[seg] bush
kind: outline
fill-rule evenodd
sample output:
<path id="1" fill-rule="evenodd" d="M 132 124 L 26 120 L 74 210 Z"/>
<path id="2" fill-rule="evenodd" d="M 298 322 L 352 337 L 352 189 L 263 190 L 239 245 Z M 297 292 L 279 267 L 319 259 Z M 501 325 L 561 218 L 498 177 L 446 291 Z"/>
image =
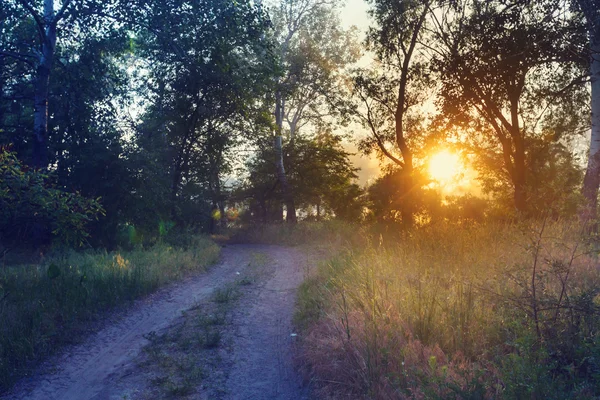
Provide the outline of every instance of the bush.
<path id="1" fill-rule="evenodd" d="M 70 193 L 55 188 L 50 182 L 50 176 L 39 171 L 31 169 L 21 164 L 14 153 L 9 151 L 5 148 L 0 148 L 0 244 L 7 246 L 22 245 L 38 246 L 46 244 L 53 238 L 57 243 L 72 246 L 82 246 L 88 236 L 87 227 L 88 223 L 104 213 L 98 199 L 88 199 L 77 193 Z"/>

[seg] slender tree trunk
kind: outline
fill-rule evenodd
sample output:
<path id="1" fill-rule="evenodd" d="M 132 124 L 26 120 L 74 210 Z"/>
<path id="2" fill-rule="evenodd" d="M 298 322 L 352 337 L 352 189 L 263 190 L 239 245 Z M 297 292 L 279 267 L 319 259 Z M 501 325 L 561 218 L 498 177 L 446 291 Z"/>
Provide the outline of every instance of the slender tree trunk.
<path id="1" fill-rule="evenodd" d="M 518 116 L 513 119 L 513 128 L 515 132 L 513 136 L 515 145 L 513 171 L 514 201 L 515 209 L 520 213 L 524 215 L 527 213 L 527 198 L 526 177 L 527 173 L 525 155 L 525 145 L 519 125 Z"/>
<path id="2" fill-rule="evenodd" d="M 48 165 L 48 105 L 50 74 L 54 60 L 54 55 L 56 43 L 56 21 L 54 21 L 54 4 L 53 0 L 44 0 L 44 15 L 45 29 L 41 39 L 41 50 L 34 83 L 34 124 L 32 154 L 32 163 L 35 168 L 46 168 Z"/>
<path id="3" fill-rule="evenodd" d="M 407 77 L 403 70 L 403 75 L 401 81 L 399 96 L 399 101 L 396 112 L 395 119 L 395 126 L 396 142 L 401 152 L 404 164 L 403 167 L 405 194 L 409 200 L 403 207 L 401 212 L 402 224 L 405 229 L 411 229 L 415 225 L 414 216 L 414 206 L 410 200 L 413 197 L 409 194 L 413 191 L 415 183 L 413 177 L 413 162 L 412 153 L 408 147 L 404 136 L 403 127 L 403 121 L 406 85 Z M 406 71 L 408 71 L 408 63 L 406 63 Z"/>
<path id="4" fill-rule="evenodd" d="M 296 223 L 297 221 L 295 205 L 293 195 L 287 177 L 284 164 L 282 136 L 283 114 L 282 95 L 280 90 L 276 94 L 276 107 L 275 111 L 277 130 L 274 140 L 274 145 L 277 179 L 279 180 L 282 190 L 287 213 L 286 217 L 286 221 L 290 223 Z"/>
<path id="5" fill-rule="evenodd" d="M 524 182 L 524 174 L 521 173 L 522 169 L 518 166 L 515 170 L 516 173 L 521 175 L 514 181 L 514 201 L 515 209 L 520 213 L 527 213 L 527 193 L 526 186 Z"/>
<path id="6" fill-rule="evenodd" d="M 220 176 L 219 165 L 220 161 L 217 161 L 217 165 L 214 169 L 213 179 L 214 183 L 214 187 L 215 201 L 218 207 L 220 215 L 220 227 L 224 230 L 227 226 L 227 217 L 225 211 L 225 204 L 224 197 L 222 193 L 220 181 Z M 221 160 L 221 152 L 219 152 L 219 157 L 218 155 L 217 160 Z"/>
<path id="7" fill-rule="evenodd" d="M 596 218 L 598 199 L 598 191 L 600 184 L 600 22 L 596 20 L 595 25 L 589 20 L 590 28 L 590 38 L 591 60 L 590 74 L 591 80 L 591 136 L 587 167 L 583 187 L 583 192 L 586 202 L 582 217 L 586 221 Z M 600 14 L 597 10 L 595 14 Z"/>

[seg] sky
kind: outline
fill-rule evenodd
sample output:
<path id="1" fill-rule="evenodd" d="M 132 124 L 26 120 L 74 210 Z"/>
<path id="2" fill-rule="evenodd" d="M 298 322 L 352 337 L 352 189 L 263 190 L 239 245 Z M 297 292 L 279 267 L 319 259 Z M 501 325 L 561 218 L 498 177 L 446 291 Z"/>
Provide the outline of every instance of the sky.
<path id="1" fill-rule="evenodd" d="M 354 25 L 358 27 L 362 32 L 366 32 L 368 25 L 368 16 L 367 14 L 368 6 L 365 0 L 346 0 L 346 5 L 342 9 L 341 13 L 341 17 L 342 23 L 344 28 L 348 28 Z"/>
<path id="2" fill-rule="evenodd" d="M 369 24 L 369 18 L 367 13 L 368 5 L 365 0 L 346 0 L 346 4 L 341 10 L 340 15 L 342 27 L 346 29 L 356 26 L 364 36 L 368 28 Z M 375 157 L 368 157 L 358 153 L 355 145 L 349 142 L 345 142 L 346 150 L 353 154 L 350 159 L 354 166 L 360 168 L 358 175 L 359 184 L 364 185 L 373 180 L 379 175 L 379 164 Z M 367 134 L 359 125 L 355 125 L 351 128 L 356 136 L 362 136 Z"/>

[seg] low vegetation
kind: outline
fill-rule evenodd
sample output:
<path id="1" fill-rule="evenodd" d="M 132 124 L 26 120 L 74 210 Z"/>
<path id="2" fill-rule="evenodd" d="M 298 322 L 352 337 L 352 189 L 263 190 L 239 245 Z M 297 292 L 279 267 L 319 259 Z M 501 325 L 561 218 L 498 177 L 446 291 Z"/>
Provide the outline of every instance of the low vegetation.
<path id="1" fill-rule="evenodd" d="M 380 236 L 347 250 L 320 266 L 319 273 L 301 287 L 296 323 L 304 329 L 302 355 L 306 370 L 320 385 L 323 392 L 336 398 L 463 399 L 498 398 L 590 399 L 599 396 L 600 362 L 600 272 L 595 251 L 581 237 L 577 227 L 566 223 L 545 222 L 531 225 L 481 225 L 473 226 L 441 225 L 425 228 L 390 239 Z"/>
<path id="2" fill-rule="evenodd" d="M 152 292 L 161 285 L 179 278 L 189 272 L 203 270 L 217 259 L 220 248 L 207 238 L 198 236 L 186 241 L 186 246 L 175 246 L 162 243 L 148 249 L 109 252 L 103 251 L 76 252 L 69 251 L 49 257 L 36 264 L 5 266 L 0 266 L 0 392 L 8 388 L 18 378 L 29 374 L 36 363 L 53 352 L 62 345 L 73 342 L 86 330 L 89 322 L 93 322 L 107 310 Z"/>

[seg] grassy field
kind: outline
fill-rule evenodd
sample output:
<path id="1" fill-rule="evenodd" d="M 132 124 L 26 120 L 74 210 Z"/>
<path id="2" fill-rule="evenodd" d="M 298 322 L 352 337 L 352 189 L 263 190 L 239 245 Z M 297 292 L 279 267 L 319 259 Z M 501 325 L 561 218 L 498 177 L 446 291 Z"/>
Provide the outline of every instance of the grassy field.
<path id="1" fill-rule="evenodd" d="M 18 378 L 28 375 L 36 364 L 61 346 L 79 339 L 85 331 L 87 323 L 96 320 L 107 310 L 152 292 L 162 285 L 179 278 L 191 271 L 201 271 L 216 261 L 219 255 L 219 247 L 206 237 L 193 237 L 183 246 L 156 245 L 152 248 L 120 252 L 68 252 L 53 256 L 37 264 L 6 266 L 0 266 L 0 393 L 9 388 Z"/>
<path id="2" fill-rule="evenodd" d="M 600 397 L 600 274 L 596 251 L 580 236 L 578 227 L 563 223 L 538 222 L 525 226 L 508 225 L 464 226 L 438 225 L 392 236 L 367 234 L 360 245 L 355 244 L 320 266 L 318 274 L 304 284 L 300 291 L 296 321 L 303 331 L 302 357 L 305 371 L 319 384 L 322 393 L 332 398 L 417 399 L 591 399 Z"/>

